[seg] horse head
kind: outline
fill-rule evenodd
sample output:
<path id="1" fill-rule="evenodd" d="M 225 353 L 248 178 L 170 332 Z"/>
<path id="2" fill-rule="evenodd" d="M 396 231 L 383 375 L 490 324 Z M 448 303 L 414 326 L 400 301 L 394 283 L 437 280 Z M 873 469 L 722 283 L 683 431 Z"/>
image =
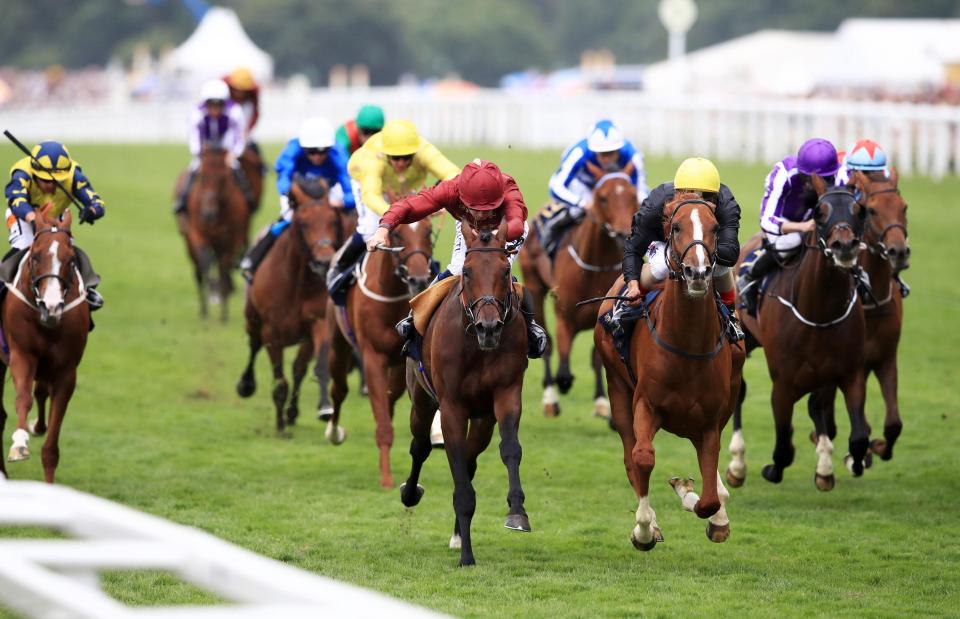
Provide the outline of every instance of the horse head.
<path id="1" fill-rule="evenodd" d="M 232 171 L 227 164 L 227 151 L 219 147 L 207 145 L 202 150 L 197 178 L 199 190 L 200 217 L 206 223 L 213 223 L 217 220 L 224 203 L 227 181 Z"/>
<path id="2" fill-rule="evenodd" d="M 703 298 L 708 292 L 716 259 L 716 250 L 719 225 L 715 213 L 715 206 L 702 198 L 701 194 L 690 192 L 676 192 L 674 199 L 664 207 L 664 236 L 667 241 L 667 261 L 670 268 L 670 277 L 685 282 L 687 295 L 692 298 Z"/>
<path id="3" fill-rule="evenodd" d="M 867 173 L 858 170 L 853 173 L 852 180 L 860 195 L 860 199 L 867 212 L 867 226 L 863 237 L 870 251 L 888 261 L 895 273 L 909 268 L 910 249 L 908 241 L 906 214 L 907 206 L 897 187 L 898 174 L 895 168 L 888 179 L 879 171 Z"/>
<path id="4" fill-rule="evenodd" d="M 394 273 L 408 288 L 410 294 L 415 296 L 427 288 L 433 278 L 431 267 L 433 245 L 432 226 L 428 218 L 418 222 L 397 226 L 390 231 L 389 237 L 396 265 Z"/>
<path id="5" fill-rule="evenodd" d="M 511 276 L 511 267 L 505 247 L 507 242 L 507 224 L 505 219 L 496 231 L 486 230 L 479 231 L 471 226 L 465 226 L 466 253 L 461 278 L 461 303 L 468 323 L 467 330 L 472 327 L 476 333 L 479 349 L 486 351 L 498 348 L 504 326 L 516 311 L 514 307 L 515 294 Z"/>
<path id="6" fill-rule="evenodd" d="M 637 189 L 633 184 L 629 175 L 623 172 L 606 173 L 599 179 L 593 191 L 592 215 L 609 237 L 615 239 L 622 245 L 631 231 L 633 217 L 638 207 L 637 196 Z"/>
<path id="7" fill-rule="evenodd" d="M 850 187 L 829 187 L 821 177 L 813 174 L 812 182 L 818 197 L 818 202 L 814 208 L 815 232 L 817 245 L 821 252 L 839 268 L 851 270 L 857 266 L 861 240 L 865 226 L 866 210 L 857 200 Z"/>
<path id="8" fill-rule="evenodd" d="M 290 203 L 295 212 L 293 216 L 293 226 L 306 251 L 310 270 L 319 277 L 325 278 L 335 253 L 342 241 L 343 227 L 341 220 L 341 211 L 330 206 L 328 186 L 323 178 L 306 179 L 297 174 L 291 186 Z"/>
<path id="9" fill-rule="evenodd" d="M 37 212 L 35 237 L 30 249 L 25 275 L 29 277 L 29 286 L 40 314 L 40 322 L 44 327 L 52 328 L 58 325 L 63 313 L 67 292 L 76 284 L 77 272 L 77 265 L 70 228 L 72 221 L 71 213 L 67 210 L 60 219 L 51 215 L 49 206 Z"/>

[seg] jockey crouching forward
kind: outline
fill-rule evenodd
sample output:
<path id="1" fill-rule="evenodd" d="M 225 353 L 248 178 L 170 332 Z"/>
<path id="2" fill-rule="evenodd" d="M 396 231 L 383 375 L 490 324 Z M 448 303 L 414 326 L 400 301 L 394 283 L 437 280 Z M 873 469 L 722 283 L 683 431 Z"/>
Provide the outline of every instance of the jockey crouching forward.
<path id="1" fill-rule="evenodd" d="M 673 200 L 678 193 L 695 193 L 705 200 L 716 205 L 715 213 L 719 226 L 717 234 L 716 262 L 712 275 L 715 287 L 728 313 L 728 339 L 735 342 L 744 339 L 744 333 L 735 314 L 735 293 L 732 267 L 736 264 L 740 252 L 738 239 L 740 208 L 729 187 L 720 183 L 718 170 L 711 161 L 699 157 L 686 159 L 678 168 L 673 182 L 666 182 L 653 189 L 642 203 L 638 212 L 634 215 L 631 236 L 626 240 L 623 264 L 623 273 L 627 288 L 625 295 L 631 299 L 630 305 L 638 305 L 648 291 L 667 278 L 670 269 L 666 253 L 667 249 L 664 233 L 663 211 L 667 203 Z M 647 257 L 647 264 L 642 263 L 644 252 Z"/>
<path id="2" fill-rule="evenodd" d="M 4 257 L 4 261 L 0 269 L 0 279 L 11 283 L 24 253 L 29 250 L 34 238 L 35 211 L 48 203 L 54 205 L 49 216 L 58 218 L 72 205 L 71 197 L 57 186 L 57 182 L 72 194 L 84 207 L 79 216 L 80 221 L 92 224 L 104 214 L 104 203 L 95 191 L 79 166 L 70 156 L 65 146 L 56 141 L 44 141 L 32 149 L 32 157 L 25 157 L 16 162 L 10 169 L 11 178 L 5 189 L 7 204 L 6 219 L 12 248 Z M 103 306 L 103 300 L 96 288 L 101 279 L 95 272 L 87 254 L 78 247 L 74 246 L 80 272 L 86 291 L 86 298 L 92 312 Z"/>
<path id="3" fill-rule="evenodd" d="M 582 220 L 592 200 L 593 190 L 600 177 L 607 173 L 621 171 L 629 175 L 632 182 L 637 188 L 637 200 L 642 202 L 648 193 L 643 156 L 610 120 L 601 120 L 592 127 L 588 137 L 569 147 L 562 156 L 560 168 L 554 173 L 549 182 L 549 190 L 553 203 L 539 214 L 535 224 L 543 248 L 552 258 L 565 231 Z"/>
<path id="4" fill-rule="evenodd" d="M 371 137 L 349 159 L 348 168 L 352 183 L 353 196 L 358 212 L 357 232 L 338 250 L 327 278 L 328 289 L 335 302 L 343 297 L 342 290 L 350 281 L 353 268 L 366 252 L 366 243 L 377 231 L 381 218 L 392 202 L 420 190 L 424 186 L 428 173 L 441 181 L 450 179 L 460 174 L 460 169 L 448 159 L 433 145 L 420 137 L 413 123 L 406 120 L 394 120 L 385 124 L 382 131 Z"/>
<path id="5" fill-rule="evenodd" d="M 813 174 L 821 176 L 828 186 L 834 184 L 834 178 L 840 167 L 835 147 L 828 140 L 816 138 L 806 141 L 800 148 L 796 156 L 788 156 L 776 164 L 766 179 L 764 196 L 761 204 L 760 223 L 761 230 L 765 233 L 764 250 L 738 281 L 738 288 L 748 313 L 755 315 L 757 309 L 759 282 L 779 265 L 778 260 L 783 260 L 794 254 L 802 245 L 804 234 L 815 229 L 814 212 L 818 197 L 811 180 Z"/>
<path id="6" fill-rule="evenodd" d="M 494 163 L 475 159 L 464 168 L 461 174 L 422 192 L 394 203 L 383 216 L 376 231 L 367 242 L 367 250 L 375 251 L 378 245 L 387 243 L 389 231 L 397 225 L 412 223 L 444 209 L 458 220 L 452 256 L 448 269 L 439 275 L 436 281 L 448 276 L 461 274 L 466 254 L 466 244 L 462 234 L 462 221 L 480 230 L 496 230 L 504 219 L 507 223 L 507 249 L 511 265 L 527 234 L 527 210 L 521 193 L 514 179 L 502 173 Z M 533 319 L 532 297 L 525 288 L 521 304 L 521 312 L 526 322 L 528 334 L 528 357 L 535 358 L 542 356 L 546 346 L 546 333 Z M 397 325 L 397 331 L 407 339 L 413 336 L 412 315 Z"/>
<path id="7" fill-rule="evenodd" d="M 246 147 L 246 124 L 241 107 L 230 99 L 230 89 L 224 81 L 217 79 L 206 82 L 201 89 L 201 103 L 191 111 L 188 133 L 188 143 L 191 159 L 188 178 L 176 200 L 174 211 L 182 230 L 186 230 L 186 218 L 187 200 L 200 165 L 200 155 L 205 144 L 222 148 L 227 151 L 228 162 L 251 210 L 254 206 L 250 186 L 240 167 L 239 161 Z"/>
<path id="8" fill-rule="evenodd" d="M 368 139 L 382 130 L 384 125 L 384 114 L 382 108 L 372 105 L 365 105 L 360 108 L 355 119 L 347 121 L 336 129 L 336 141 L 347 153 L 351 155 L 364 145 Z"/>
<path id="9" fill-rule="evenodd" d="M 289 194 L 294 175 L 298 174 L 307 179 L 322 177 L 330 188 L 329 205 L 350 210 L 355 208 L 351 180 L 347 170 L 346 156 L 334 143 L 334 134 L 331 124 L 323 118 L 316 117 L 306 120 L 301 127 L 298 138 L 291 139 L 279 156 L 275 166 L 281 214 L 279 218 L 245 255 L 240 264 L 244 277 L 249 281 L 275 241 L 291 222 L 293 215 Z"/>

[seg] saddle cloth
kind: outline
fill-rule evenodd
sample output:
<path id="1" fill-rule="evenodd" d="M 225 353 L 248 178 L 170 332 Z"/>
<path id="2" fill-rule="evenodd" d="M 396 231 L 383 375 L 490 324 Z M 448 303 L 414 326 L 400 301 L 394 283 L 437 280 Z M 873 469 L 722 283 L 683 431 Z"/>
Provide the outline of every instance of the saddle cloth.
<path id="1" fill-rule="evenodd" d="M 446 297 L 451 287 L 461 280 L 456 276 L 450 276 L 432 285 L 409 301 L 413 313 L 415 330 L 422 336 L 425 332 L 430 320 L 441 303 Z M 523 299 L 524 289 L 521 283 L 513 282 L 514 290 L 519 299 Z"/>

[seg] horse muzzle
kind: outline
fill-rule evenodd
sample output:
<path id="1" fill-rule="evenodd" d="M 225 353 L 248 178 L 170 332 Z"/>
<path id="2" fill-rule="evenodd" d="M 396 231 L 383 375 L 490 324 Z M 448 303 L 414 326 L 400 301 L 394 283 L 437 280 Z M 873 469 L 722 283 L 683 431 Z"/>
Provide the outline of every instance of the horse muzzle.
<path id="1" fill-rule="evenodd" d="M 852 269 L 858 265 L 860 249 L 860 243 L 859 239 L 855 239 L 848 241 L 842 241 L 836 240 L 832 241 L 824 252 L 827 257 L 832 259 L 835 266 L 842 269 Z"/>
<path id="2" fill-rule="evenodd" d="M 701 298 L 707 294 L 713 269 L 711 265 L 697 266 L 684 265 L 682 270 L 684 279 L 686 283 L 687 295 L 692 298 Z"/>
<path id="3" fill-rule="evenodd" d="M 326 278 L 329 269 L 331 265 L 331 260 L 318 260 L 312 259 L 308 262 L 308 266 L 311 272 L 322 278 Z"/>
<path id="4" fill-rule="evenodd" d="M 429 285 L 432 279 L 430 275 L 425 275 L 423 276 L 409 276 L 407 279 L 407 283 L 408 291 L 411 296 L 415 296 L 425 290 Z"/>
<path id="5" fill-rule="evenodd" d="M 47 328 L 52 328 L 58 325 L 62 316 L 64 305 L 62 302 L 57 305 L 51 310 L 42 300 L 37 306 L 39 311 L 39 316 L 41 325 Z"/>
<path id="6" fill-rule="evenodd" d="M 473 324 L 477 335 L 479 349 L 483 351 L 491 351 L 498 348 L 504 324 L 501 320 L 482 320 Z"/>
<path id="7" fill-rule="evenodd" d="M 911 252 L 909 245 L 904 245 L 900 247 L 892 246 L 884 248 L 883 255 L 890 264 L 895 273 L 908 269 Z"/>

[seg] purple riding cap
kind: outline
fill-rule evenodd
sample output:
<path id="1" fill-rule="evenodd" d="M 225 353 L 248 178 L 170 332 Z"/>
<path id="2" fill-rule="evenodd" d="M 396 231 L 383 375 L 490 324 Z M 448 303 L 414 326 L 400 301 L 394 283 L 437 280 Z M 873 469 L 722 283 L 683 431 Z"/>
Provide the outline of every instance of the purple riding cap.
<path id="1" fill-rule="evenodd" d="M 806 141 L 800 148 L 796 157 L 788 156 L 776 164 L 766 179 L 764 196 L 761 203 L 760 225 L 763 231 L 775 235 L 782 235 L 781 226 L 784 221 L 802 222 L 811 218 L 813 214 L 806 186 L 807 177 L 812 174 L 828 177 L 836 174 L 840 166 L 835 148 L 829 141 L 817 138 Z"/>

